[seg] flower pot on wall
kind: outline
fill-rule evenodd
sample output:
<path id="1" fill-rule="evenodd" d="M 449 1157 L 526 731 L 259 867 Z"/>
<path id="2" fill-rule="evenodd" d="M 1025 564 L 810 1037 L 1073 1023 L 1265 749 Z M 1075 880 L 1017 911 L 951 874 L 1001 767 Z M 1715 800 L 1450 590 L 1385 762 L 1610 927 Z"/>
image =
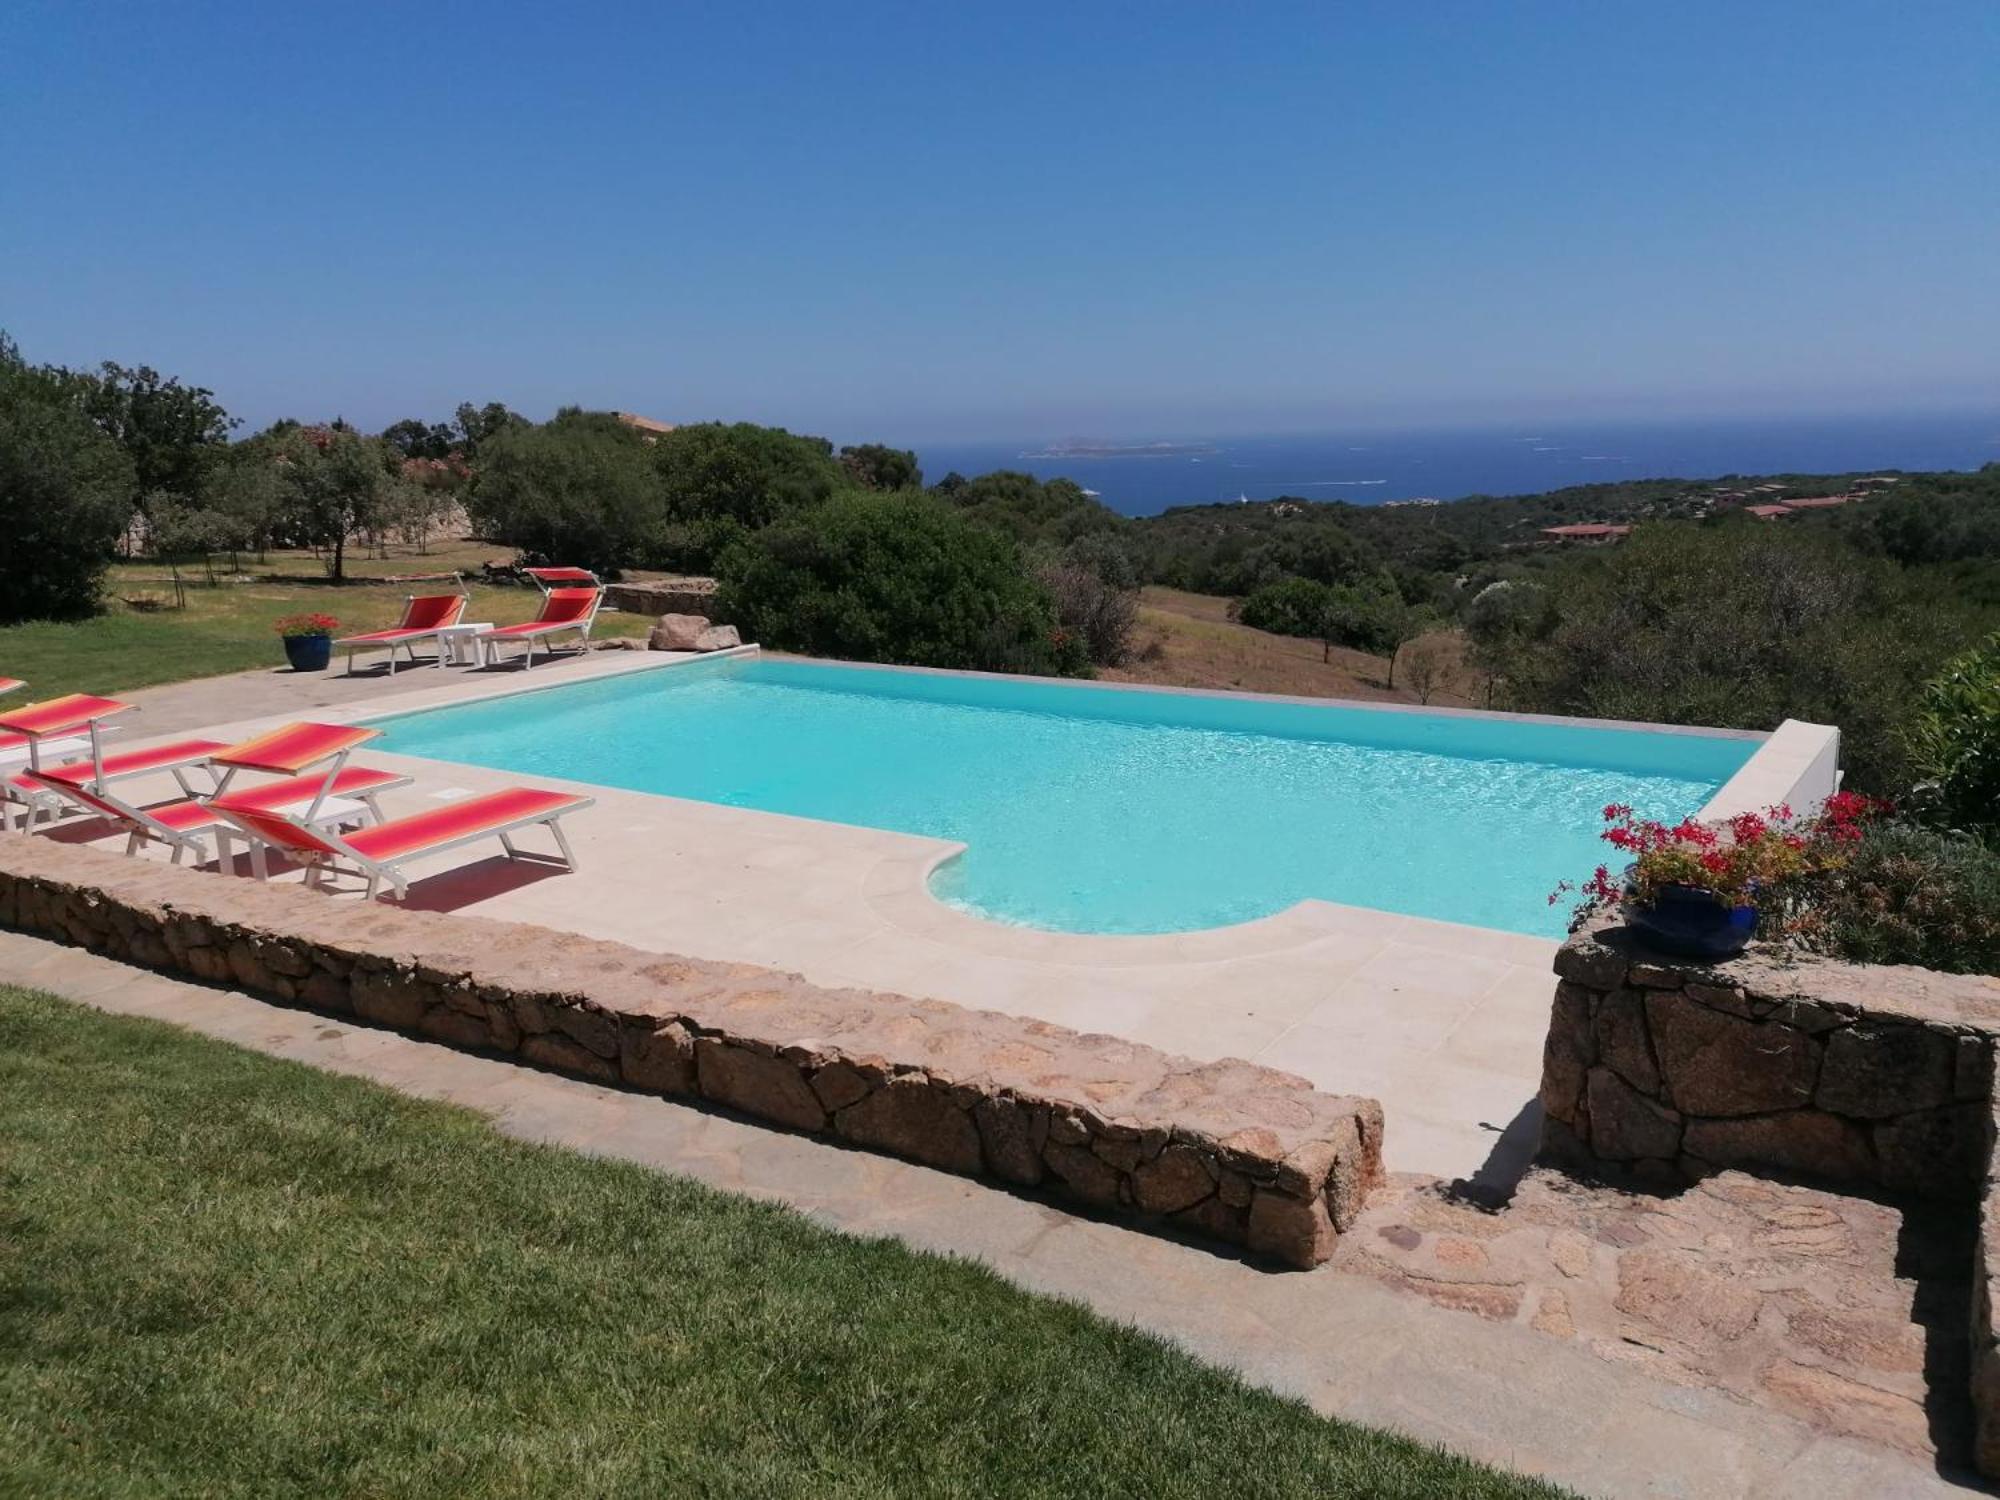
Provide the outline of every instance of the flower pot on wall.
<path id="1" fill-rule="evenodd" d="M 1627 924 L 1658 950 L 1678 956 L 1710 961 L 1732 957 L 1742 952 L 1755 933 L 1759 916 L 1754 906 L 1726 906 L 1711 893 L 1690 886 L 1670 885 L 1660 888 L 1651 904 L 1627 907 Z"/>
<path id="2" fill-rule="evenodd" d="M 330 661 L 333 640 L 328 636 L 316 635 L 312 636 L 287 636 L 283 640 L 286 655 L 292 668 L 299 672 L 320 671 L 326 669 Z"/>

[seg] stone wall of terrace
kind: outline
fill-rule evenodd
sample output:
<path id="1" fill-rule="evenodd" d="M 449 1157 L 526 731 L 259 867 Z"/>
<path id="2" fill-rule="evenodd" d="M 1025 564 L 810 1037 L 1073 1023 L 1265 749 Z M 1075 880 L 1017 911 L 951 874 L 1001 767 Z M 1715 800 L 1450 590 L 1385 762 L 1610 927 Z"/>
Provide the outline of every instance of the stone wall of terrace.
<path id="1" fill-rule="evenodd" d="M 920 998 L 812 986 L 793 974 L 665 955 L 527 925 L 421 912 L 174 867 L 36 837 L 0 835 L 0 925 L 55 937 L 128 961 L 234 986 L 603 1082 L 710 1101 L 777 1124 L 1076 1201 L 1091 1208 L 1234 1244 L 1288 1266 L 1323 1262 L 1381 1174 L 1382 1114 L 1376 1100 L 1319 1093 L 1305 1079 L 1237 1060 L 1200 1063 L 1112 1037 Z"/>
<path id="2" fill-rule="evenodd" d="M 1816 958 L 1785 959 L 1757 952 L 1710 966 L 1655 955 L 1608 917 L 1572 938 L 1556 955 L 1556 987 L 1542 1075 L 1543 1155 L 1559 1163 L 1670 1188 L 1730 1167 L 1801 1175 L 1840 1185 L 1979 1204 L 1980 1229 L 1972 1276 L 1970 1376 L 1977 1467 L 2000 1478 L 2000 1340 L 1993 1305 L 2000 1278 L 2000 1101 L 1995 1092 L 1994 1040 L 2000 1036 L 2000 977 L 1946 975 L 1916 968 L 1860 965 Z"/>
<path id="3" fill-rule="evenodd" d="M 2000 1032 L 2000 979 L 1804 958 L 1789 962 L 1755 952 L 1715 966 L 1672 960 L 1638 947 L 1625 929 L 1608 919 L 1575 936 L 1556 955 L 1558 982 L 1545 1049 L 1541 1091 L 1545 1153 L 1558 1160 L 1593 1166 L 1614 1165 L 1660 1185 L 1688 1181 L 1720 1167 L 1772 1170 L 1926 1196 L 1969 1195 L 1984 1171 L 1993 1071 L 1993 1037 Z"/>

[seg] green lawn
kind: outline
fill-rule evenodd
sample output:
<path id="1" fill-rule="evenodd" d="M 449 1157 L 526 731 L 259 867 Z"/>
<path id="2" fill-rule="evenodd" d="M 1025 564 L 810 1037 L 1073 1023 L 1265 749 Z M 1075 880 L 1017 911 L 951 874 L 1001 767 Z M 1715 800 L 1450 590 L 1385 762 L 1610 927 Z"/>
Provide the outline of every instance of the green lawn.
<path id="1" fill-rule="evenodd" d="M 350 558 L 350 581 L 336 587 L 326 581 L 317 560 L 305 553 L 274 553 L 264 560 L 243 559 L 245 580 L 208 586 L 199 570 L 187 571 L 186 608 L 169 608 L 173 595 L 158 564 L 117 565 L 107 575 L 104 610 L 94 618 L 72 623 L 33 623 L 0 627 L 0 675 L 25 679 L 30 685 L 13 703 L 82 691 L 113 693 L 157 684 L 282 664 L 283 653 L 273 625 L 283 615 L 310 611 L 334 614 L 345 631 L 357 632 L 394 625 L 410 592 L 450 586 L 397 584 L 379 581 L 393 575 L 463 568 L 471 574 L 485 557 L 509 555 L 482 543 L 460 543 L 421 555 L 395 548 L 388 559 Z M 474 584 L 467 618 L 505 623 L 532 617 L 540 599 L 531 588 Z M 595 633 L 602 636 L 642 633 L 652 620 L 612 613 L 601 617 Z"/>
<path id="2" fill-rule="evenodd" d="M 46 996 L 0 987 L 0 1493 L 75 1497 L 156 1495 L 1327 1496 L 1548 1496 L 1557 1492 L 1364 1429 L 1332 1423 L 1075 1306 L 1024 1294 L 972 1265 L 832 1234 L 795 1215 L 643 1169 L 504 1140 L 475 1115 L 251 1053 L 156 1023 L 107 1017 Z"/>

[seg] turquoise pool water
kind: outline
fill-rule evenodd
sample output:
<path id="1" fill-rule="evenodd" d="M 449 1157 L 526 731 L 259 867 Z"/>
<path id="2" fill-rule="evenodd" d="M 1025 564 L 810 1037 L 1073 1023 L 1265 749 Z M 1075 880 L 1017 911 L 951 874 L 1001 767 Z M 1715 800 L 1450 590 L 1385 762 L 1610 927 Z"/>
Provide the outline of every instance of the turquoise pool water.
<path id="1" fill-rule="evenodd" d="M 385 720 L 386 748 L 403 753 L 962 841 L 969 849 L 933 877 L 940 898 L 998 920 L 1072 932 L 1154 933 L 1211 927 L 1269 915 L 1308 897 L 1546 936 L 1560 936 L 1564 913 L 1545 902 L 1556 881 L 1585 874 L 1600 860 L 1600 808 L 1616 800 L 1670 820 L 1696 810 L 1756 748 L 1754 740 L 1261 701 L 748 658 L 654 671 Z"/>

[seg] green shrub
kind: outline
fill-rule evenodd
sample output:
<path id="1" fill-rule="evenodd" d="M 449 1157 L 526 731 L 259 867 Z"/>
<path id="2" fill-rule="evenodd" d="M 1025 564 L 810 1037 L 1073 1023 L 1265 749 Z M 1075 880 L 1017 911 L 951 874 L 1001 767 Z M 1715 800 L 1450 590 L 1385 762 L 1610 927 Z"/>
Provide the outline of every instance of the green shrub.
<path id="1" fill-rule="evenodd" d="M 1025 472 L 998 470 L 969 480 L 953 475 L 939 485 L 936 492 L 977 522 L 1006 534 L 1025 547 L 1043 543 L 1063 548 L 1085 535 L 1118 532 L 1128 526 L 1124 519 L 1089 495 L 1076 482 L 1061 478 L 1043 481 Z"/>
<path id="2" fill-rule="evenodd" d="M 84 617 L 95 609 L 101 582 L 116 542 L 132 514 L 134 471 L 130 457 L 59 391 L 45 372 L 25 366 L 0 336 L 0 516 L 4 516 L 6 564 L 0 566 L 0 622 Z"/>
<path id="3" fill-rule="evenodd" d="M 644 440 L 609 415 L 569 412 L 542 426 L 505 426 L 483 442 L 471 502 L 474 517 L 485 534 L 552 562 L 607 573 L 648 560 L 660 536 L 663 508 L 660 482 Z"/>
<path id="4" fill-rule="evenodd" d="M 1927 822 L 1991 835 L 2000 831 L 2000 634 L 1953 660 L 1925 685 L 1909 735 L 1913 764 L 1918 780 L 1912 803 Z"/>
<path id="5" fill-rule="evenodd" d="M 1309 579 L 1293 576 L 1259 587 L 1242 601 L 1239 611 L 1240 622 L 1250 627 L 1279 634 L 1315 638 L 1321 638 L 1330 611 L 1332 591 L 1328 586 Z"/>
<path id="6" fill-rule="evenodd" d="M 826 440 L 752 424 L 697 423 L 685 425 L 659 437 L 651 446 L 666 519 L 653 562 L 665 566 L 705 571 L 734 543 L 792 513 L 818 505 L 851 483 Z"/>
<path id="7" fill-rule="evenodd" d="M 1549 576 L 1550 601 L 1531 634 L 1499 642 L 1485 659 L 1501 675 L 1507 707 L 1545 713 L 1769 730 L 1788 717 L 1840 726 L 1847 769 L 1856 788 L 1902 797 L 1911 771 L 1901 726 L 1909 719 L 1919 683 L 1963 641 L 1967 620 L 1883 561 L 1862 556 L 1832 538 L 1786 527 L 1745 522 L 1710 527 L 1643 525 L 1622 545 L 1568 564 Z"/>
<path id="8" fill-rule="evenodd" d="M 1118 666 L 1128 659 L 1138 614 L 1138 575 L 1136 565 L 1114 533 L 1090 533 L 1076 539 L 1059 553 L 1043 548 L 1036 557 L 1034 575 L 1051 596 L 1060 626 L 1068 635 L 1080 640 L 1091 664 L 1098 666 Z"/>
<path id="9" fill-rule="evenodd" d="M 720 611 L 750 638 L 780 649 L 844 659 L 1015 672 L 1079 674 L 1087 667 L 1082 642 L 1060 629 L 1049 596 L 1026 572 L 1014 544 L 956 514 L 948 504 L 921 492 L 882 494 L 849 492 L 787 518 L 735 543 L 720 560 Z"/>
<path id="10" fill-rule="evenodd" d="M 1807 946 L 1859 962 L 1919 965 L 1948 972 L 2000 974 L 2000 854 L 1974 839 L 1891 821 L 1869 827 L 1844 865 L 1803 892 L 1807 915 L 1799 934 Z"/>

